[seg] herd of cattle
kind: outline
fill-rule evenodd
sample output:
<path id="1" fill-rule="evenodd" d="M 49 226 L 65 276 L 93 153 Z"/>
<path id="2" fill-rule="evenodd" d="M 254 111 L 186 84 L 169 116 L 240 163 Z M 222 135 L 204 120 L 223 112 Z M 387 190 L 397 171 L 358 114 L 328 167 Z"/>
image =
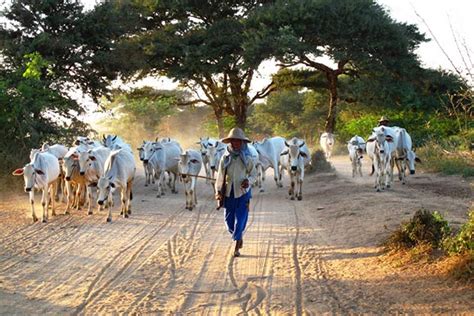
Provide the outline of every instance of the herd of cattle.
<path id="1" fill-rule="evenodd" d="M 121 195 L 121 215 L 127 217 L 131 214 L 132 186 L 136 170 L 134 155 L 131 146 L 115 135 L 104 136 L 101 142 L 84 137 L 77 137 L 71 149 L 59 144 L 52 145 L 44 144 L 41 149 L 32 149 L 30 155 L 30 162 L 23 167 L 13 171 L 13 175 L 24 177 L 25 189 L 29 196 L 33 221 L 38 221 L 34 208 L 34 190 L 42 191 L 42 221 L 46 222 L 48 218 L 48 209 L 50 205 L 55 216 L 55 199 L 66 203 L 66 215 L 73 208 L 77 209 L 86 204 L 88 215 L 93 213 L 94 200 L 98 202 L 98 209 L 108 208 L 107 222 L 111 221 L 111 214 L 114 192 L 119 191 Z M 192 210 L 197 205 L 196 184 L 198 178 L 205 178 L 207 183 L 213 185 L 218 164 L 228 145 L 208 137 L 200 137 L 198 150 L 190 149 L 183 151 L 178 141 L 168 138 L 152 141 L 144 141 L 137 150 L 145 173 L 145 186 L 156 185 L 158 198 L 164 195 L 168 186 L 173 194 L 178 192 L 176 185 L 177 179 L 183 183 L 186 199 L 186 209 Z M 380 127 L 375 128 L 366 143 L 362 137 L 354 136 L 348 143 L 349 156 L 352 162 L 353 176 L 358 173 L 362 176 L 361 159 L 365 151 L 372 160 L 372 172 L 376 174 L 375 186 L 378 191 L 390 186 L 393 180 L 393 166 L 397 165 L 400 180 L 405 184 L 405 172 L 408 163 L 410 173 L 414 173 L 414 162 L 418 159 L 413 151 L 410 135 L 402 128 Z M 296 199 L 301 200 L 305 169 L 311 162 L 311 154 L 304 140 L 294 138 L 287 140 L 282 137 L 273 137 L 247 144 L 248 148 L 257 170 L 257 178 L 255 186 L 264 192 L 264 182 L 267 169 L 272 168 L 276 187 L 282 187 L 282 177 L 285 171 L 290 175 L 289 194 L 292 200 Z M 322 133 L 320 140 L 321 147 L 329 160 L 334 144 L 334 135 L 330 133 Z M 206 176 L 199 176 L 203 166 Z"/>

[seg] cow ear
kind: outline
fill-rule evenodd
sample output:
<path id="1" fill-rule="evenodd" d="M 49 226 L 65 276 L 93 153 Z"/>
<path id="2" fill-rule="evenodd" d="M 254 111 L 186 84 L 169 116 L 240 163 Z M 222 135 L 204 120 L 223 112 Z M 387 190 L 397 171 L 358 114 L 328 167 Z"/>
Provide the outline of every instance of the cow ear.
<path id="1" fill-rule="evenodd" d="M 305 158 L 307 158 L 307 154 L 303 152 L 300 152 L 301 156 Z"/>
<path id="2" fill-rule="evenodd" d="M 287 150 L 282 152 L 281 151 L 280 156 L 286 155 L 290 152 Z"/>
<path id="3" fill-rule="evenodd" d="M 79 142 L 81 141 L 77 140 L 73 143 L 77 146 L 81 143 Z"/>
<path id="4" fill-rule="evenodd" d="M 15 170 L 12 173 L 12 175 L 16 176 L 20 176 L 23 175 L 24 171 L 24 169 L 23 168 L 19 168 Z"/>
<path id="5" fill-rule="evenodd" d="M 416 162 L 421 163 L 422 163 L 422 160 L 420 158 L 416 157 L 415 160 Z"/>
<path id="6" fill-rule="evenodd" d="M 44 175 L 44 172 L 43 171 L 39 169 L 35 169 L 35 172 L 40 175 Z"/>
<path id="7" fill-rule="evenodd" d="M 366 141 L 369 143 L 376 141 L 375 140 L 375 138 L 370 139 L 372 138 L 370 138 Z"/>

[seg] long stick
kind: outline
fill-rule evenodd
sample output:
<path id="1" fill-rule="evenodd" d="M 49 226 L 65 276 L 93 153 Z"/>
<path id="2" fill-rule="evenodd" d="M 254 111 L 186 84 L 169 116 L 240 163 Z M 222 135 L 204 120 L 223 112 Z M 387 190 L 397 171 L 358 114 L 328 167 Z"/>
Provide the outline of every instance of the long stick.
<path id="1" fill-rule="evenodd" d="M 210 180 L 216 180 L 213 178 L 211 178 L 198 175 L 185 174 L 181 174 L 179 175 L 183 175 L 187 176 L 200 178 Z"/>

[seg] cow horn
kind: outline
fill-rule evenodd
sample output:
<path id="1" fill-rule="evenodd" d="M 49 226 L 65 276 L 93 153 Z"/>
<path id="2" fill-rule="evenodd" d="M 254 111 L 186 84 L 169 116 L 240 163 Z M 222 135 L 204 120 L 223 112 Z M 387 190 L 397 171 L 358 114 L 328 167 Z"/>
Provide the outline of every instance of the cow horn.
<path id="1" fill-rule="evenodd" d="M 115 135 L 112 139 L 112 141 L 115 141 L 117 137 L 117 135 Z"/>
<path id="2" fill-rule="evenodd" d="M 304 140 L 303 143 L 299 145 L 300 148 L 304 146 L 305 144 Z"/>
<path id="3" fill-rule="evenodd" d="M 288 144 L 286 140 L 284 141 L 286 142 L 284 142 L 287 147 L 290 147 L 290 145 Z"/>
<path id="4" fill-rule="evenodd" d="M 103 134 L 103 139 L 105 142 L 106 139 L 105 134 Z"/>

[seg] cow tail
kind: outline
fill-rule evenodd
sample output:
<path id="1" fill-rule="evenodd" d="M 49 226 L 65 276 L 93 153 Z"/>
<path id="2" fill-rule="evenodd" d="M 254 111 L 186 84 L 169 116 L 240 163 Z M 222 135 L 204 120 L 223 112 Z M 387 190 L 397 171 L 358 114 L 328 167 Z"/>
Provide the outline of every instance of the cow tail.
<path id="1" fill-rule="evenodd" d="M 372 166 L 372 170 L 370 174 L 368 175 L 371 176 L 374 174 L 375 170 L 373 163 L 372 162 L 371 168 Z"/>

